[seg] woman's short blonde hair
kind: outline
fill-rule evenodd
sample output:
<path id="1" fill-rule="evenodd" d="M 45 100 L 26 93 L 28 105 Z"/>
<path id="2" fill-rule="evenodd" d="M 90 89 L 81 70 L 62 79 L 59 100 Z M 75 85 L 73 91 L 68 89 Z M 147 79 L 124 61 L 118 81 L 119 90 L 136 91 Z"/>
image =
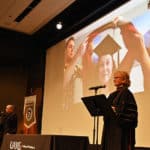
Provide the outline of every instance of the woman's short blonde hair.
<path id="1" fill-rule="evenodd" d="M 117 71 L 113 74 L 119 74 L 122 79 L 122 82 L 123 86 L 129 87 L 131 83 L 129 74 L 127 73 L 129 72 L 123 71 L 118 71 L 120 70 Z"/>

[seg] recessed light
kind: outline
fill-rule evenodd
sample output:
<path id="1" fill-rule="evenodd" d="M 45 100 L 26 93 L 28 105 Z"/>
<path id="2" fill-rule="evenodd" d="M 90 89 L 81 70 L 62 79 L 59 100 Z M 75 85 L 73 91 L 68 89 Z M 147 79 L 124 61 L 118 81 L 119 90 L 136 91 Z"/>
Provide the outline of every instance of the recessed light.
<path id="1" fill-rule="evenodd" d="M 56 24 L 56 28 L 59 30 L 61 30 L 63 26 L 62 23 L 63 22 L 59 22 Z"/>

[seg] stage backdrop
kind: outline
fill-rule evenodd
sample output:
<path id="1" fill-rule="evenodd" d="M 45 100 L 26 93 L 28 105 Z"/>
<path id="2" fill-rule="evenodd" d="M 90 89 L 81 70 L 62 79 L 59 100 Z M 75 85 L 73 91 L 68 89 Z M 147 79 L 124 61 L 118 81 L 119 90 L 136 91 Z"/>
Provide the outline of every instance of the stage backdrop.
<path id="1" fill-rule="evenodd" d="M 139 119 L 138 126 L 136 130 L 136 146 L 144 146 L 150 147 L 150 132 L 149 128 L 150 124 L 149 116 L 150 112 L 149 105 L 150 107 L 150 97 L 148 93 L 150 85 L 150 80 L 148 76 L 149 68 L 146 64 L 150 64 L 149 54 L 150 46 L 150 11 L 148 8 L 148 0 L 132 0 L 116 10 L 97 20 L 83 29 L 51 47 L 47 50 L 44 95 L 43 115 L 42 122 L 42 134 L 74 135 L 90 136 L 89 137 L 92 144 L 93 132 L 93 118 L 90 114 L 81 100 L 81 97 L 95 96 L 95 91 L 88 89 L 91 87 L 99 85 L 106 85 L 106 88 L 98 89 L 97 94 L 105 94 L 107 97 L 111 91 L 114 90 L 112 85 L 111 78 L 108 74 L 112 74 L 115 68 L 122 68 L 122 69 L 130 72 L 131 80 L 132 83 L 130 89 L 134 94 L 138 105 Z M 134 48 L 138 43 L 138 41 L 132 41 L 132 39 L 128 39 L 133 48 L 133 52 L 136 56 L 128 55 L 128 50 L 125 45 L 119 28 L 114 23 L 118 16 L 120 20 L 132 23 L 127 27 L 134 30 L 134 27 L 140 32 L 144 39 L 144 42 L 147 49 L 145 53 L 146 57 L 145 61 L 140 61 L 141 54 L 137 47 L 136 52 Z M 70 37 L 74 37 L 75 43 L 75 59 L 69 64 L 69 60 L 74 53 L 70 49 L 70 58 L 69 57 L 66 52 L 66 47 L 67 41 Z M 103 122 L 103 118 L 100 116 L 99 129 L 99 144 L 101 140 Z M 105 64 L 110 67 L 106 72 Z M 92 48 L 92 55 L 89 54 L 90 48 Z M 95 32 L 99 32 L 98 34 L 94 35 Z M 86 46 L 88 41 L 88 49 Z M 81 48 L 84 51 L 80 51 Z M 113 63 L 111 60 L 113 57 Z M 130 57 L 126 60 L 128 56 Z"/>

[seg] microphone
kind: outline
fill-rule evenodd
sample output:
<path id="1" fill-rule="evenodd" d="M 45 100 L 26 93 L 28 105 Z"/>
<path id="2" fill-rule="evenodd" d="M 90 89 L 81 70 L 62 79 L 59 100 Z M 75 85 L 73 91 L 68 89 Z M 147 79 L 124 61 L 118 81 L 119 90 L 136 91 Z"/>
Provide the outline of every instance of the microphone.
<path id="1" fill-rule="evenodd" d="M 106 85 L 99 85 L 101 86 L 90 87 L 89 90 L 98 90 L 100 88 L 106 88 Z"/>

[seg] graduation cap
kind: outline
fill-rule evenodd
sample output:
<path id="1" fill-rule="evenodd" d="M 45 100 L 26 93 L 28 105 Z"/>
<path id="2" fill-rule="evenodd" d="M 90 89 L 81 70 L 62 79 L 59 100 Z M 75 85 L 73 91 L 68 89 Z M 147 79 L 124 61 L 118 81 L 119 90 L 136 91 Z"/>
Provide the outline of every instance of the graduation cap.
<path id="1" fill-rule="evenodd" d="M 101 56 L 107 54 L 111 54 L 111 55 L 117 51 L 121 48 L 119 44 L 108 34 L 106 37 L 105 35 L 105 37 L 95 49 L 94 52 L 99 56 Z"/>

